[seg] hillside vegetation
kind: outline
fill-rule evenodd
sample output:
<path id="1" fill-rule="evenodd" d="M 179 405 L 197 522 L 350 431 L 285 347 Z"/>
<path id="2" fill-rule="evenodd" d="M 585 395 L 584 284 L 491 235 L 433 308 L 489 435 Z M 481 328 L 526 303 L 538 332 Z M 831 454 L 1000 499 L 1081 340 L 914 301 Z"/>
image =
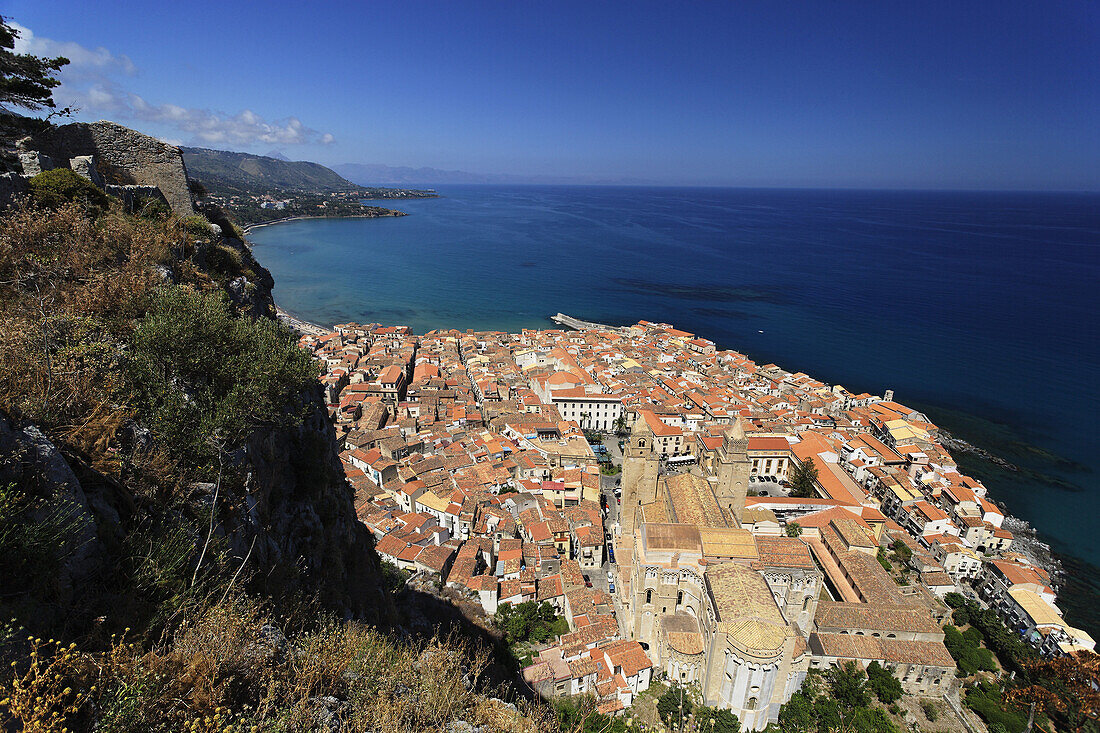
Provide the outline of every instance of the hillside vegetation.
<path id="1" fill-rule="evenodd" d="M 354 518 L 351 493 L 335 455 L 334 435 L 318 398 L 317 368 L 292 334 L 267 315 L 269 277 L 242 245 L 197 220 L 177 220 L 160 211 L 143 219 L 61 172 L 35 181 L 42 194 L 0 216 L 0 558 L 0 728 L 27 731 L 439 730 L 456 721 L 490 730 L 557 730 L 555 711 L 499 686 L 510 678 L 492 640 L 473 634 L 439 636 L 429 618 L 408 616 L 414 600 L 403 595 L 399 614 L 392 593 L 382 590 L 381 570 L 368 533 Z"/>
<path id="2" fill-rule="evenodd" d="M 200 181 L 211 193 L 240 195 L 298 191 L 316 193 L 355 191 L 361 188 L 323 165 L 302 161 L 292 162 L 269 157 L 243 153 L 200 148 L 180 147 L 189 176 Z"/>

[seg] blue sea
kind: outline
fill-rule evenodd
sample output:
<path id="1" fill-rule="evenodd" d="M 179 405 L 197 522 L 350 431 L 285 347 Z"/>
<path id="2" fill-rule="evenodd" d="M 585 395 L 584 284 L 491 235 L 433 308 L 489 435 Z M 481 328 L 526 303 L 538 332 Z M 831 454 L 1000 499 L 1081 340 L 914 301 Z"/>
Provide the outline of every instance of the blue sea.
<path id="1" fill-rule="evenodd" d="M 556 312 L 618 325 L 645 319 L 669 322 L 752 357 L 859 391 L 894 389 L 897 400 L 926 411 L 937 424 L 1019 467 L 1013 472 L 972 456 L 963 462 L 1012 513 L 1031 522 L 1061 556 L 1069 573 L 1059 602 L 1070 621 L 1100 635 L 1100 543 L 1096 543 L 1100 480 L 1094 464 L 1100 448 L 1095 418 L 1100 407 L 1100 194 L 502 186 L 444 186 L 440 198 L 380 203 L 409 213 L 402 218 L 299 221 L 254 230 L 255 255 L 275 275 L 275 301 L 300 317 L 327 324 L 352 320 L 410 325 L 419 333 L 433 328 L 510 329 L 551 327 L 547 316 Z"/>

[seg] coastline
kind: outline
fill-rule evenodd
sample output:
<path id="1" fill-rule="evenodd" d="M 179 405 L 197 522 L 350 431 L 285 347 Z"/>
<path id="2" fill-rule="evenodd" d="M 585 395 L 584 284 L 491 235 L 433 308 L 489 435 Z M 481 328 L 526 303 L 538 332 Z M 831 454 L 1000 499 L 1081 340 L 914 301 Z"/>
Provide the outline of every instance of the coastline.
<path id="1" fill-rule="evenodd" d="M 407 216 L 407 213 L 394 210 L 388 210 L 392 213 L 384 214 L 379 214 L 375 213 L 367 214 L 355 214 L 331 216 L 306 216 L 302 215 L 278 219 L 266 222 L 262 222 L 244 225 L 242 228 L 242 233 L 247 234 L 256 229 L 281 223 L 303 220 L 328 219 L 361 219 L 384 218 L 391 218 Z"/>
<path id="2" fill-rule="evenodd" d="M 1048 573 L 1052 589 L 1058 594 L 1064 586 L 1066 575 L 1065 564 L 1048 542 L 1044 541 L 1041 534 L 1029 521 L 1011 514 L 1004 501 L 995 497 L 992 492 L 986 497 L 1004 513 L 1003 526 L 1014 534 L 1014 550 Z M 999 456 L 966 440 L 952 435 L 937 425 L 939 442 L 951 451 L 970 454 L 1009 471 L 1018 472 L 1019 467 Z M 546 318 L 559 326 L 578 331 L 594 329 L 615 333 L 623 332 L 623 327 L 581 320 L 559 312 Z"/>
<path id="3" fill-rule="evenodd" d="M 282 247 L 272 255 L 271 270 L 296 288 L 291 309 L 335 320 L 399 322 L 430 329 L 441 323 L 512 331 L 517 320 L 532 328 L 562 328 L 546 318 L 560 310 L 607 324 L 623 325 L 649 312 L 753 356 L 759 363 L 802 364 L 817 377 L 882 395 L 882 387 L 895 387 L 911 407 L 925 411 L 940 428 L 943 444 L 960 464 L 989 487 L 991 500 L 1016 519 L 1039 529 L 1038 544 L 1022 536 L 1018 549 L 1049 570 L 1058 589 L 1058 606 L 1075 609 L 1067 618 L 1082 629 L 1100 629 L 1100 561 L 1080 526 L 1091 512 L 1094 471 L 1063 466 L 1057 455 L 1064 450 L 1081 465 L 1080 439 L 1063 425 L 1073 422 L 1062 417 L 1052 424 L 1060 376 L 1026 401 L 1011 396 L 1020 367 L 990 370 L 987 344 L 972 347 L 955 340 L 955 320 L 946 306 L 933 308 L 951 327 L 934 330 L 939 341 L 972 356 L 981 367 L 925 371 L 886 349 L 897 346 L 893 325 L 868 316 L 858 321 L 878 343 L 859 347 L 870 366 L 850 365 L 835 342 L 860 335 L 846 331 L 811 347 L 799 347 L 796 340 L 842 315 L 849 318 L 868 296 L 854 296 L 823 315 L 809 307 L 821 294 L 800 295 L 724 281 L 720 267 L 727 257 L 711 249 L 710 232 L 683 227 L 684 240 L 701 262 L 680 275 L 657 276 L 660 246 L 640 243 L 632 225 L 617 219 L 593 234 L 590 223 L 573 225 L 556 214 L 561 204 L 591 202 L 631 215 L 641 206 L 659 213 L 644 228 L 663 231 L 682 224 L 684 211 L 767 244 L 774 213 L 763 215 L 759 236 L 732 214 L 711 213 L 711 204 L 768 205 L 785 216 L 775 221 L 785 236 L 822 237 L 829 256 L 854 257 L 847 233 L 833 233 L 834 220 L 797 214 L 810 203 L 854 228 L 858 237 L 897 236 L 902 244 L 883 260 L 899 259 L 904 247 L 944 257 L 962 271 L 987 257 L 956 252 L 979 252 L 988 234 L 969 232 L 973 217 L 1017 211 L 1015 196 L 989 201 L 958 194 L 959 214 L 954 215 L 955 193 L 931 202 L 905 199 L 887 218 L 864 225 L 855 217 L 883 197 L 855 193 L 839 201 L 799 193 L 682 191 L 673 209 L 661 214 L 662 196 L 581 191 L 548 194 L 505 188 L 471 188 L 427 207 L 431 215 L 404 222 L 381 239 L 395 242 L 370 250 L 394 274 L 407 258 L 422 276 L 444 269 L 449 280 L 421 289 L 409 277 L 379 278 L 367 295 L 357 283 L 373 274 L 379 263 L 359 261 L 354 240 L 367 224 L 328 228 L 320 239 L 346 245 L 352 259 L 330 270 L 317 267 L 318 257 Z M 1038 213 L 1012 218 L 998 232 L 1008 238 L 1010 255 L 1024 257 L 1048 219 L 1066 217 L 1087 227 L 1092 219 L 1054 202 Z M 624 276 L 609 283 L 590 278 L 559 280 L 563 268 L 534 256 L 549 241 L 564 242 L 563 254 L 580 257 L 605 273 L 621 266 Z M 423 244 L 442 237 L 475 237 L 501 263 L 468 267 L 448 248 Z M 474 306 L 487 266 L 494 277 L 545 282 L 541 294 L 515 287 Z M 1054 356 L 1068 356 L 1055 348 L 1020 352 L 1017 335 L 992 330 L 987 340 L 1004 340 L 1006 349 L 1032 368 L 1046 367 Z M 942 215 L 953 223 L 935 245 L 908 231 Z M 821 262 L 823 282 L 838 274 L 818 247 L 798 245 L 790 251 Z M 293 244 L 298 230 L 273 230 L 253 234 L 257 241 Z M 978 371 L 990 373 L 979 391 L 962 377 Z M 598 295 L 574 294 L 559 282 L 579 282 Z M 1062 341 L 1086 355 L 1093 350 L 1083 339 Z M 346 287 L 332 281 L 316 285 L 319 272 L 354 284 Z M 777 265 L 770 254 L 752 260 L 758 265 Z M 877 362 L 890 362 L 899 372 L 879 370 Z M 1063 567 L 1057 570 L 1047 559 L 1049 552 Z M 620 263 L 622 250 L 637 256 Z M 697 291 L 685 284 L 694 279 L 702 284 Z M 596 235 L 607 246 L 590 246 Z M 466 203 L 492 203 L 478 209 Z"/>
<path id="4" fill-rule="evenodd" d="M 333 329 L 322 326 L 299 317 L 286 310 L 275 303 L 276 319 L 298 332 L 303 334 L 322 335 L 332 333 Z"/>

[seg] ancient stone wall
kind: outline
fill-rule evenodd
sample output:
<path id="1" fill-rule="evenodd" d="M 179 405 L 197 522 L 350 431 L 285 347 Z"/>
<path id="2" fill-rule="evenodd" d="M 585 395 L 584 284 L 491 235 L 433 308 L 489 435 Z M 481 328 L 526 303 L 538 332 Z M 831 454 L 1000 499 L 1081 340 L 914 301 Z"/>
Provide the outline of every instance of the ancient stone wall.
<path id="1" fill-rule="evenodd" d="M 28 178 L 16 173 L 8 173 L 4 174 L 0 174 L 0 207 L 1 207 L 21 196 L 28 195 L 30 190 L 28 180 Z"/>
<path id="2" fill-rule="evenodd" d="M 109 121 L 91 123 L 74 123 L 54 128 L 20 142 L 19 146 L 24 151 L 35 151 L 55 161 L 67 161 L 84 156 L 93 156 L 98 173 L 107 184 L 157 186 L 175 214 L 181 216 L 193 214 L 194 210 L 187 181 L 187 174 L 182 155 L 177 147 L 164 143 L 152 137 Z"/>

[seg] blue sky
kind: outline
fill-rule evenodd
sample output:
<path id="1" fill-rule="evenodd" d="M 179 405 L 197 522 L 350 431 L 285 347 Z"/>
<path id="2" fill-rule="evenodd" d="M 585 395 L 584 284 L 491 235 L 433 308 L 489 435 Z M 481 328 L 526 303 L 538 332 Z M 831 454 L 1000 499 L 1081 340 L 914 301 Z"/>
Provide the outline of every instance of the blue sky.
<path id="1" fill-rule="evenodd" d="M 174 142 L 263 153 L 277 149 L 292 159 L 436 167 L 477 172 L 640 180 L 689 185 L 993 188 L 1100 190 L 1100 4 L 1084 0 L 957 2 L 868 0 L 864 2 L 444 2 L 250 3 L 224 2 L 146 3 L 0 0 L 0 13 L 26 29 L 23 47 L 38 53 L 65 53 L 73 58 L 57 100 L 81 105 L 80 119 L 113 119 Z"/>

